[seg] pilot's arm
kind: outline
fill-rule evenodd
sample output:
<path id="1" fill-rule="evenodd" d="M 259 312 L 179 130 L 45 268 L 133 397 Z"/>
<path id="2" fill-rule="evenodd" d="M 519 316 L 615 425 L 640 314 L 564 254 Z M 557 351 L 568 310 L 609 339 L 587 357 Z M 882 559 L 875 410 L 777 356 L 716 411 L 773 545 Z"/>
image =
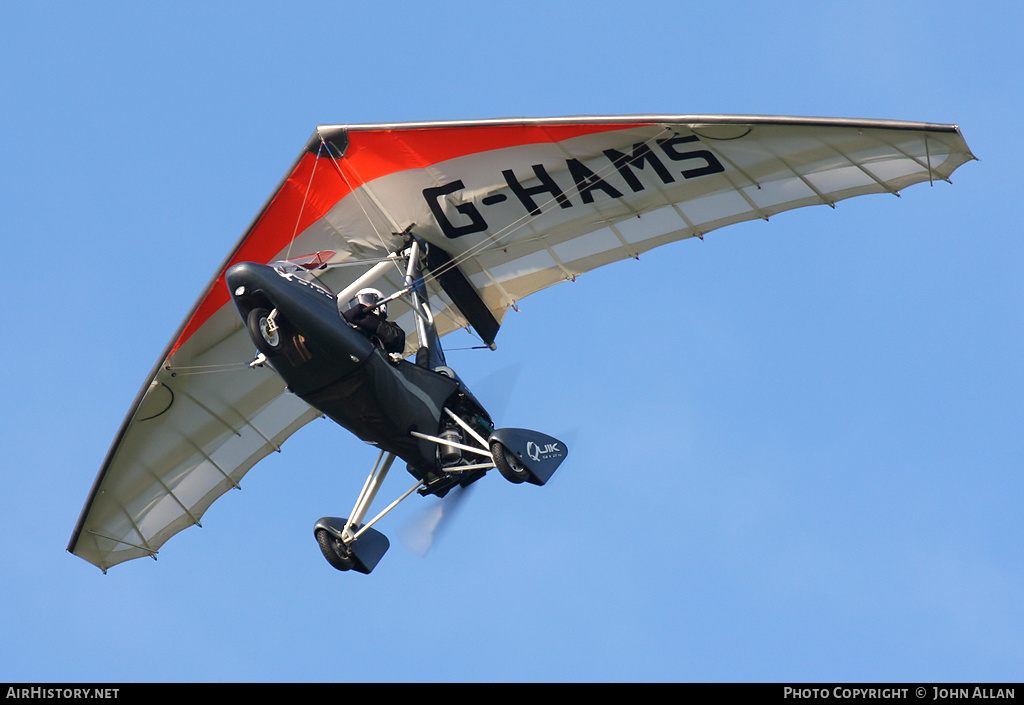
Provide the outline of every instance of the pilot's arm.
<path id="1" fill-rule="evenodd" d="M 400 326 L 377 315 L 365 305 L 358 303 L 343 313 L 345 320 L 358 328 L 370 337 L 377 339 L 384 350 L 389 353 L 401 354 L 404 350 L 405 344 L 405 334 Z"/>

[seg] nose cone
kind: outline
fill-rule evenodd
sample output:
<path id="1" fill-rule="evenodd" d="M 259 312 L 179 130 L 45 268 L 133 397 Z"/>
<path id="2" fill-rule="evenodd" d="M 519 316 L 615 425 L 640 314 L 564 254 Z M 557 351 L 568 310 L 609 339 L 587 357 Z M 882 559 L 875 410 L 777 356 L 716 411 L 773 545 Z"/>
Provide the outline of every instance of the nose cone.
<path id="1" fill-rule="evenodd" d="M 269 302 L 276 302 L 281 285 L 284 280 L 269 266 L 252 262 L 241 262 L 230 267 L 225 274 L 225 284 L 234 303 L 243 319 L 247 316 L 251 309 L 257 306 L 272 308 L 276 305 Z"/>
<path id="2" fill-rule="evenodd" d="M 266 275 L 267 266 L 250 262 L 241 262 L 228 269 L 225 275 L 225 281 L 231 295 L 236 298 L 245 294 L 247 290 L 256 290 Z"/>

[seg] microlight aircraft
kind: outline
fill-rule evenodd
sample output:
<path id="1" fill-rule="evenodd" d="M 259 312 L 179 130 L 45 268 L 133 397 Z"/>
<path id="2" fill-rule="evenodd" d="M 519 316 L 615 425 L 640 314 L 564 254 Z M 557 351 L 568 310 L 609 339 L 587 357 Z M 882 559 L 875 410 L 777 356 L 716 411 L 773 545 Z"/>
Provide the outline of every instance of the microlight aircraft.
<path id="1" fill-rule="evenodd" d="M 469 329 L 493 350 L 504 315 L 528 294 L 674 241 L 703 235 L 727 225 L 871 193 L 895 194 L 912 184 L 944 180 L 973 157 L 956 125 L 880 120 L 751 116 L 682 116 L 653 115 L 320 126 L 216 273 L 162 354 L 128 412 L 89 494 L 67 550 L 102 569 L 156 552 L 176 533 L 199 522 L 214 500 L 239 484 L 246 472 L 309 421 L 325 415 L 380 451 L 348 518 L 324 517 L 315 523 L 314 535 L 326 559 L 336 569 L 370 573 L 388 548 L 388 540 L 374 527 L 382 516 L 412 493 L 441 496 L 478 480 L 493 468 L 511 482 L 544 485 L 567 455 L 565 443 L 541 432 L 496 426 L 483 404 L 447 364 L 440 340 L 454 330 Z M 405 351 L 388 354 L 343 316 L 356 292 L 371 286 L 383 293 L 377 307 L 407 332 Z M 369 521 L 370 506 L 396 458 L 405 463 L 416 484 Z"/>

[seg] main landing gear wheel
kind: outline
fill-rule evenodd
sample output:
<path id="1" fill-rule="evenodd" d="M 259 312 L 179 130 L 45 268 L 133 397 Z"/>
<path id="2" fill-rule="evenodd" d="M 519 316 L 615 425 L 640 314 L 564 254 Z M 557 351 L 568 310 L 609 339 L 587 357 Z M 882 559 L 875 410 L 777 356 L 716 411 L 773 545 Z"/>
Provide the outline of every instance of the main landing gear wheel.
<path id="1" fill-rule="evenodd" d="M 354 567 L 354 563 L 350 553 L 344 546 L 340 540 L 335 537 L 329 532 L 323 529 L 316 530 L 316 539 L 324 556 L 330 565 L 340 571 L 346 571 L 350 570 Z"/>
<path id="2" fill-rule="evenodd" d="M 501 475 L 507 480 L 515 484 L 519 484 L 525 481 L 529 478 L 529 472 L 525 469 L 516 456 L 498 441 L 491 441 L 490 448 L 494 462 Z"/>
<path id="3" fill-rule="evenodd" d="M 275 321 L 272 327 L 269 310 L 262 308 L 255 308 L 248 313 L 247 324 L 250 336 L 259 351 L 265 355 L 272 355 L 282 352 L 284 345 L 284 339 L 279 323 Z"/>

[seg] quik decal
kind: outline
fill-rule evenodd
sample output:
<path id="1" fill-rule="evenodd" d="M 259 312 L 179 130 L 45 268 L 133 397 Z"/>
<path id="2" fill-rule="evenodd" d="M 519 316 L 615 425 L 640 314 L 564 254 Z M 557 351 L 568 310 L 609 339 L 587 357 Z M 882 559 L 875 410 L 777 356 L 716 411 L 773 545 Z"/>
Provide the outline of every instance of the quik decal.
<path id="1" fill-rule="evenodd" d="M 542 445 L 529 440 L 526 447 L 528 457 L 535 462 L 562 457 L 564 452 L 558 443 L 546 443 Z"/>
<path id="2" fill-rule="evenodd" d="M 705 149 L 687 150 L 684 145 L 699 141 L 695 135 L 656 139 L 657 152 L 646 142 L 635 143 L 629 153 L 611 149 L 604 150 L 603 154 L 622 183 L 617 186 L 575 158 L 565 159 L 565 171 L 573 180 L 574 192 L 582 204 L 593 203 L 598 192 L 609 198 L 620 198 L 627 189 L 636 194 L 647 189 L 639 174 L 653 173 L 665 185 L 675 183 L 677 178 L 688 179 L 724 172 L 724 167 L 714 154 Z M 441 200 L 466 188 L 463 180 L 458 179 L 439 186 L 427 188 L 422 191 L 427 204 L 445 236 L 452 239 L 486 230 L 489 224 L 476 201 L 463 202 L 453 206 L 460 217 L 453 221 L 442 208 Z M 542 197 L 544 202 L 553 200 L 562 209 L 573 208 L 574 202 L 543 164 L 533 164 L 533 179 L 525 186 L 510 169 L 500 171 L 510 192 L 531 217 L 542 212 L 536 198 Z M 504 193 L 492 193 L 480 199 L 478 204 L 485 208 L 506 201 L 509 197 Z"/>

